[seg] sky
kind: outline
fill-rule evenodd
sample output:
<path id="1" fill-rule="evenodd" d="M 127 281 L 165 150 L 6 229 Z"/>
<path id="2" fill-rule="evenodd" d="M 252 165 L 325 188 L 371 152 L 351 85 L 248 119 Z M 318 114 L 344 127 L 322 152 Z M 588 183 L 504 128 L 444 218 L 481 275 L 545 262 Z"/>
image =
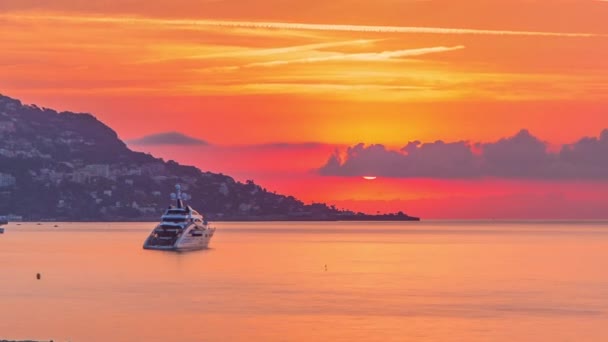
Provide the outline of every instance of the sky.
<path id="1" fill-rule="evenodd" d="M 608 218 L 608 133 L 608 71 L 608 1 L 591 0 L 448 0 L 309 0 L 305 1 L 283 0 L 131 0 L 81 1 L 0 0 L 0 93 L 48 108 L 92 113 L 116 131 L 131 148 L 244 180 L 252 179 L 269 190 L 293 195 L 307 202 L 318 201 L 368 213 L 402 211 L 426 218 Z"/>

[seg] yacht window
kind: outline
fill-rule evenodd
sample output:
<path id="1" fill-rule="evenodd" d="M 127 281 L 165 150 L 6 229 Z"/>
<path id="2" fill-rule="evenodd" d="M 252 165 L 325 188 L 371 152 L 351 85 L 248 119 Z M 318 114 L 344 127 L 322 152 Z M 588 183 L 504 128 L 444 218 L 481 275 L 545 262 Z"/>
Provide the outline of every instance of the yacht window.
<path id="1" fill-rule="evenodd" d="M 185 211 L 180 209 L 176 210 L 177 209 L 171 209 L 173 210 L 169 210 L 168 209 L 167 214 L 184 214 Z"/>
<path id="2" fill-rule="evenodd" d="M 184 218 L 164 218 L 163 221 L 168 222 L 179 223 L 184 222 L 187 220 Z"/>

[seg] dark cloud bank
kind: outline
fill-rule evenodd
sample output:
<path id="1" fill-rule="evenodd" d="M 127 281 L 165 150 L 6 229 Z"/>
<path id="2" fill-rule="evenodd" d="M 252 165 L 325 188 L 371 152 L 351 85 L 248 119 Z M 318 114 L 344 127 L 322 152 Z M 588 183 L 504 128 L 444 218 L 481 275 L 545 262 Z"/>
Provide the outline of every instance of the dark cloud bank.
<path id="1" fill-rule="evenodd" d="M 129 144 L 138 145 L 203 145 L 210 145 L 207 141 L 202 140 L 184 135 L 184 134 L 176 132 L 165 132 L 163 133 L 153 134 L 136 139 L 128 141 Z"/>
<path id="2" fill-rule="evenodd" d="M 319 169 L 320 175 L 335 176 L 363 176 L 368 175 L 401 178 L 440 178 L 455 179 L 488 177 L 518 179 L 583 180 L 608 180 L 608 130 L 602 131 L 599 137 L 585 137 L 575 143 L 563 145 L 557 152 L 550 151 L 546 142 L 541 141 L 526 130 L 522 130 L 514 136 L 502 139 L 495 142 L 474 144 L 464 141 L 449 143 L 438 141 L 431 143 L 410 142 L 400 150 L 389 150 L 382 145 L 367 145 L 361 144 L 348 148 L 344 160 L 337 154 L 332 155 L 324 166 Z"/>

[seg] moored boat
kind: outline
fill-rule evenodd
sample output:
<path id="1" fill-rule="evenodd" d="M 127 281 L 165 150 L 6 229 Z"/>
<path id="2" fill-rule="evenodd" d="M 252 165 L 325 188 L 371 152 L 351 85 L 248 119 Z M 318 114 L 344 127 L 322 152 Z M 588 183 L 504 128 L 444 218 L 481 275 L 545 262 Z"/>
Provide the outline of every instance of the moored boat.
<path id="1" fill-rule="evenodd" d="M 8 224 L 8 220 L 6 216 L 0 216 L 0 229 L 0 234 L 4 233 L 4 228 L 1 227 L 3 225 L 4 225 Z"/>
<path id="2" fill-rule="evenodd" d="M 180 185 L 176 185 L 176 193 L 171 196 L 177 203 L 169 207 L 161 217 L 161 221 L 152 231 L 144 243 L 143 247 L 144 249 L 181 251 L 203 249 L 208 248 L 209 243 L 215 232 L 215 228 L 211 226 L 203 216 L 184 202 L 189 197 L 183 193 L 182 194 Z"/>

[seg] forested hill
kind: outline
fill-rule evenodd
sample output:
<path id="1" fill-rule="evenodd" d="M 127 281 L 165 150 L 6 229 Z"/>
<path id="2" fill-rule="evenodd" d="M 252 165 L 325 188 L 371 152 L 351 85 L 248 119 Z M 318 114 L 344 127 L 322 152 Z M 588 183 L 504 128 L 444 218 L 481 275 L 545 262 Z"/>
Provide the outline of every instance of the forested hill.
<path id="1" fill-rule="evenodd" d="M 114 131 L 90 114 L 60 112 L 31 105 L 24 105 L 18 100 L 0 95 L 0 214 L 23 216 L 23 220 L 68 220 L 72 221 L 157 220 L 169 203 L 169 196 L 178 182 L 185 191 L 193 196 L 189 204 L 213 220 L 329 220 L 364 216 L 337 210 L 324 204 L 305 204 L 291 196 L 280 195 L 270 192 L 251 181 L 241 183 L 226 175 L 200 171 L 195 167 L 181 165 L 173 161 L 165 161 L 147 154 L 130 150 Z"/>

